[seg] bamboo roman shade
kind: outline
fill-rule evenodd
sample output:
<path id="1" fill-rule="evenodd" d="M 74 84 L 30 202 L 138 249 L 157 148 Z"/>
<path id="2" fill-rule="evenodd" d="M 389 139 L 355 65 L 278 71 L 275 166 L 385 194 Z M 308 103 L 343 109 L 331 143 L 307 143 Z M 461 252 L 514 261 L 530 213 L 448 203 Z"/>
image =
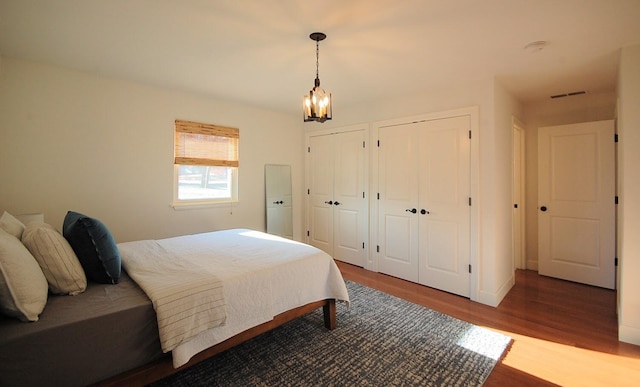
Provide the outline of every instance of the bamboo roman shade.
<path id="1" fill-rule="evenodd" d="M 174 163 L 182 165 L 220 166 L 227 167 L 238 167 L 239 163 L 238 158 L 239 128 L 235 128 L 181 120 L 175 120 L 175 140 Z"/>

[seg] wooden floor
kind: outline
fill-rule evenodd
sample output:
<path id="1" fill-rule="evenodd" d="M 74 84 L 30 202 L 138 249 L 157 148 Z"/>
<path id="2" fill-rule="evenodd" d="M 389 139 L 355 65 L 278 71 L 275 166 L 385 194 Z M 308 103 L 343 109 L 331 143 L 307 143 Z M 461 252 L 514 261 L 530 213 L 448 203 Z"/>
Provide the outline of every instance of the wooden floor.
<path id="1" fill-rule="evenodd" d="M 640 386 L 640 347 L 617 341 L 616 295 L 614 291 L 541 276 L 537 272 L 520 270 L 516 271 L 516 284 L 497 308 L 473 302 L 468 299 L 340 262 L 337 262 L 344 278 L 394 295 L 471 323 L 498 331 L 510 336 L 514 339 L 510 349 L 494 369 L 485 386 L 537 386 L 541 385 L 584 386 Z"/>

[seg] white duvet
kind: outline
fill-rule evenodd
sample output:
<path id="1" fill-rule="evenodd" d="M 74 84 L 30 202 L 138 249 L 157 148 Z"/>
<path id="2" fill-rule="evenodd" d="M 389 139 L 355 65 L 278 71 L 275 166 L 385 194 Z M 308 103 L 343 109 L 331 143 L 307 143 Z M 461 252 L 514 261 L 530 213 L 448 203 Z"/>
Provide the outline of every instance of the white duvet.
<path id="1" fill-rule="evenodd" d="M 223 325 L 212 327 L 198 333 L 174 347 L 172 351 L 173 364 L 176 368 L 188 362 L 193 355 L 250 328 L 271 320 L 276 315 L 311 302 L 332 298 L 348 302 L 350 298 L 338 267 L 329 255 L 312 246 L 248 229 L 234 229 L 165 239 L 154 241 L 138 241 L 119 244 L 124 268 L 133 279 L 137 281 L 135 271 L 141 267 L 140 262 L 153 262 L 154 249 L 149 247 L 157 245 L 176 260 L 177 272 L 183 272 L 185 267 L 194 267 L 197 271 L 215 274 L 215 278 L 222 282 L 226 319 Z M 168 281 L 174 281 L 174 271 L 162 264 L 160 272 Z"/>

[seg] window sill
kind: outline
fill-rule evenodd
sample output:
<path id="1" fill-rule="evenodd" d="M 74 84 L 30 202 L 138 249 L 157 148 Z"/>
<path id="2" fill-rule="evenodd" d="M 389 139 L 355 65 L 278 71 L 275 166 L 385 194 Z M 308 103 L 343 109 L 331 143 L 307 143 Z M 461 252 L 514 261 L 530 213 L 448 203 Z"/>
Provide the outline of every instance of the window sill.
<path id="1" fill-rule="evenodd" d="M 220 201 L 212 202 L 203 201 L 189 202 L 174 202 L 170 204 L 170 207 L 177 211 L 197 209 L 223 207 L 227 208 L 235 205 L 239 202 L 236 200 L 223 201 L 225 202 Z"/>

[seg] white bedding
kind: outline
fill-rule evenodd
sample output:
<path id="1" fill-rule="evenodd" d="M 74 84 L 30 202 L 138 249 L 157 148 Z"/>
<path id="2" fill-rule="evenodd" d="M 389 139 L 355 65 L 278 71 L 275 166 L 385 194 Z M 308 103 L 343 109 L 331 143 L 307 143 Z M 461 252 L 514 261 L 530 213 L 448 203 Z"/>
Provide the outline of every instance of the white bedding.
<path id="1" fill-rule="evenodd" d="M 226 307 L 226 321 L 224 325 L 208 329 L 172 349 L 173 364 L 176 368 L 186 363 L 195 354 L 252 327 L 271 320 L 276 315 L 311 302 L 332 298 L 348 302 L 349 298 L 345 284 L 337 266 L 329 255 L 312 246 L 248 229 L 229 230 L 170 238 L 155 241 L 167 252 L 196 266 L 209 268 L 223 283 Z M 131 255 L 148 254 L 148 241 L 136 241 L 119 244 L 124 267 L 127 271 Z"/>

